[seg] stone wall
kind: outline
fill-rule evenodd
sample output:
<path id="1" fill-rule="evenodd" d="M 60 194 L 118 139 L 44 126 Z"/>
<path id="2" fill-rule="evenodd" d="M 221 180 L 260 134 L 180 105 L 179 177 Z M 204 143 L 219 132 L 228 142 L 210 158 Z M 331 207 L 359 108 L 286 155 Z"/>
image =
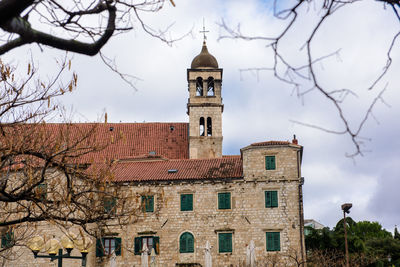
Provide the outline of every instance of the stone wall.
<path id="1" fill-rule="evenodd" d="M 157 257 L 158 266 L 173 267 L 177 263 L 199 263 L 204 266 L 204 248 L 207 240 L 212 246 L 213 267 L 235 266 L 246 258 L 246 247 L 253 239 L 256 249 L 256 257 L 258 261 L 266 261 L 277 254 L 285 266 L 295 266 L 293 262 L 289 261 L 287 255 L 295 253 L 301 256 L 304 243 L 302 232 L 302 205 L 299 193 L 300 180 L 297 165 L 299 161 L 297 157 L 300 146 L 273 146 L 271 147 L 249 147 L 242 149 L 244 178 L 233 180 L 214 180 L 132 184 L 126 186 L 126 190 L 143 195 L 155 195 L 154 212 L 142 213 L 137 223 L 128 226 L 123 229 L 109 229 L 104 233 L 111 232 L 122 238 L 122 255 L 117 257 L 118 266 L 140 267 L 141 259 L 140 255 L 134 255 L 134 238 L 143 235 L 154 235 L 160 238 L 159 248 L 161 253 Z M 53 266 L 48 259 L 35 260 L 29 250 L 22 248 L 19 252 L 19 259 L 5 266 Z M 220 232 L 232 232 L 233 253 L 218 253 L 218 236 Z M 194 253 L 179 253 L 179 237 L 186 232 L 191 232 L 194 237 Z M 280 242 L 281 250 L 277 252 L 266 252 L 266 232 L 280 232 Z M 218 209 L 218 192 L 231 192 L 231 209 L 223 210 Z M 101 266 L 108 266 L 108 258 L 96 258 L 94 246 L 88 256 L 88 267 Z M 193 194 L 193 211 L 181 211 L 180 202 L 180 194 Z M 265 191 L 277 191 L 278 197 L 278 207 L 269 208 L 265 207 Z M 275 171 L 265 171 L 264 156 L 274 154 L 277 159 L 277 167 Z M 60 239 L 62 233 L 51 226 L 47 225 L 37 229 L 48 236 L 54 234 Z M 65 266 L 80 266 L 80 260 L 65 260 Z M 139 207 L 140 203 L 131 203 Z M 74 255 L 80 255 L 76 250 Z"/>

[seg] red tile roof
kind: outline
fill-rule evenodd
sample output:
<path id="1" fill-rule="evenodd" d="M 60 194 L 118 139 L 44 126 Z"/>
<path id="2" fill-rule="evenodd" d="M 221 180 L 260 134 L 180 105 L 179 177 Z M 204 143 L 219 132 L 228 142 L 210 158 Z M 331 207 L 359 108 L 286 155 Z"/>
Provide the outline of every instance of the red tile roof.
<path id="1" fill-rule="evenodd" d="M 174 180 L 195 180 L 223 178 L 241 178 L 243 174 L 242 169 L 242 161 L 240 156 L 232 156 L 228 157 L 209 159 L 193 159 L 171 160 L 147 161 L 136 162 L 122 161 L 115 163 L 112 172 L 114 173 L 116 181 L 122 182 L 127 181 L 151 181 Z"/>
<path id="2" fill-rule="evenodd" d="M 218 179 L 231 178 L 241 178 L 243 174 L 242 167 L 242 161 L 240 156 L 224 156 L 220 158 L 208 159 L 189 159 L 188 150 L 188 123 L 74 123 L 70 124 L 64 123 L 50 123 L 48 124 L 26 124 L 19 127 L 9 128 L 11 135 L 18 137 L 9 145 L 21 144 L 25 147 L 31 147 L 35 151 L 39 149 L 42 153 L 55 153 L 66 146 L 73 147 L 68 159 L 72 162 L 91 165 L 87 171 L 97 177 L 104 177 L 104 173 L 112 173 L 114 181 L 147 181 L 180 180 Z M 37 135 L 31 138 L 32 134 Z M 22 158 L 26 160 L 27 156 Z M 75 143 L 80 145 L 74 146 Z"/>
<path id="3" fill-rule="evenodd" d="M 283 145 L 288 145 L 293 144 L 287 141 L 266 141 L 264 142 L 260 142 L 251 144 L 251 146 L 266 146 Z"/>
<path id="4" fill-rule="evenodd" d="M 70 129 L 72 138 L 78 138 L 82 133 L 86 133 L 91 130 L 94 131 L 95 143 L 106 147 L 97 152 L 90 153 L 81 158 L 81 162 L 102 162 L 106 159 L 113 159 L 136 158 L 149 155 L 154 156 L 159 156 L 171 159 L 185 159 L 189 158 L 188 151 L 188 123 L 179 123 L 174 122 L 170 123 L 72 123 Z M 54 129 L 63 127 L 67 124 L 46 124 L 46 129 Z"/>

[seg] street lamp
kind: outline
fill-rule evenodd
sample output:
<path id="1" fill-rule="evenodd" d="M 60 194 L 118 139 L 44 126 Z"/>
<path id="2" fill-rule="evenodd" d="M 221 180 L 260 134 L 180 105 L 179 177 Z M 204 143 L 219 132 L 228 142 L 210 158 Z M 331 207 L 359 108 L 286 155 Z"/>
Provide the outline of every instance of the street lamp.
<path id="1" fill-rule="evenodd" d="M 82 266 L 85 267 L 88 253 L 88 249 L 92 243 L 90 239 L 78 239 L 76 235 L 71 232 L 68 236 L 66 235 L 62 237 L 61 242 L 53 237 L 45 243 L 43 238 L 39 236 L 35 236 L 28 242 L 28 246 L 32 251 L 34 255 L 34 258 L 50 258 L 51 261 L 58 260 L 58 267 L 62 267 L 62 261 L 64 258 L 71 259 L 82 259 Z M 78 248 L 83 256 L 71 256 L 71 253 L 74 247 Z M 39 255 L 39 253 L 43 248 L 50 255 Z M 63 248 L 65 248 L 67 252 L 66 254 L 63 254 Z"/>
<path id="2" fill-rule="evenodd" d="M 347 230 L 346 217 L 346 213 L 348 214 L 350 213 L 350 209 L 352 206 L 352 204 L 350 203 L 346 203 L 341 206 L 341 207 L 343 211 L 344 219 L 343 224 L 344 224 L 345 242 L 345 249 L 346 263 L 346 267 L 349 267 L 349 256 L 348 251 L 347 234 Z"/>

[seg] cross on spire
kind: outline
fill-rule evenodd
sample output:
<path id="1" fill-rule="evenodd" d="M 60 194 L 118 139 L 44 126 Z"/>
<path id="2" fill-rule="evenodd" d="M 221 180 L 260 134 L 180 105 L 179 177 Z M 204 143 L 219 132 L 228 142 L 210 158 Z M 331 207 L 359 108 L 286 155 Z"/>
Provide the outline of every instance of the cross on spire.
<path id="1" fill-rule="evenodd" d="M 207 32 L 210 32 L 205 30 L 205 21 L 203 17 L 203 30 L 199 32 L 202 33 L 203 33 L 203 41 L 205 42 L 207 38 L 206 35 Z"/>

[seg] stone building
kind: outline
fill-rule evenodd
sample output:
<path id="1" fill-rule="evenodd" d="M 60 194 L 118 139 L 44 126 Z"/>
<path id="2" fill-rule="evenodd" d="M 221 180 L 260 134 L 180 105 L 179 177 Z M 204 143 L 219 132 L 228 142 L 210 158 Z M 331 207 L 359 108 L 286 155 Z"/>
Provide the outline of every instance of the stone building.
<path id="1" fill-rule="evenodd" d="M 157 266 L 204 266 L 204 254 L 206 242 L 210 242 L 213 266 L 238 266 L 246 257 L 246 248 L 253 240 L 257 262 L 267 262 L 274 257 L 280 258 L 284 266 L 295 266 L 288 255 L 302 259 L 305 255 L 304 240 L 301 165 L 303 149 L 295 138 L 291 141 L 268 141 L 251 144 L 241 149 L 239 155 L 222 155 L 223 136 L 222 129 L 222 115 L 223 111 L 222 88 L 223 72 L 214 56 L 209 53 L 205 41 L 200 54 L 193 59 L 191 66 L 187 71 L 189 97 L 187 105 L 188 123 L 114 123 L 100 124 L 98 132 L 99 138 L 110 135 L 114 132 L 123 132 L 125 141 L 118 141 L 106 148 L 105 154 L 112 154 L 116 162 L 114 173 L 116 181 L 124 183 L 126 189 L 141 195 L 141 204 L 144 208 L 140 220 L 123 231 L 105 233 L 88 255 L 88 266 L 108 266 L 108 255 L 115 250 L 117 266 L 141 266 L 141 254 L 144 243 L 149 249 L 154 248 L 156 254 Z M 30 252 L 26 252 L 20 259 L 24 264 L 15 263 L 9 266 L 27 266 L 26 262 L 36 263 L 40 266 L 49 266 L 49 260 L 35 260 Z M 79 262 L 68 261 L 68 266 L 80 266 Z"/>

